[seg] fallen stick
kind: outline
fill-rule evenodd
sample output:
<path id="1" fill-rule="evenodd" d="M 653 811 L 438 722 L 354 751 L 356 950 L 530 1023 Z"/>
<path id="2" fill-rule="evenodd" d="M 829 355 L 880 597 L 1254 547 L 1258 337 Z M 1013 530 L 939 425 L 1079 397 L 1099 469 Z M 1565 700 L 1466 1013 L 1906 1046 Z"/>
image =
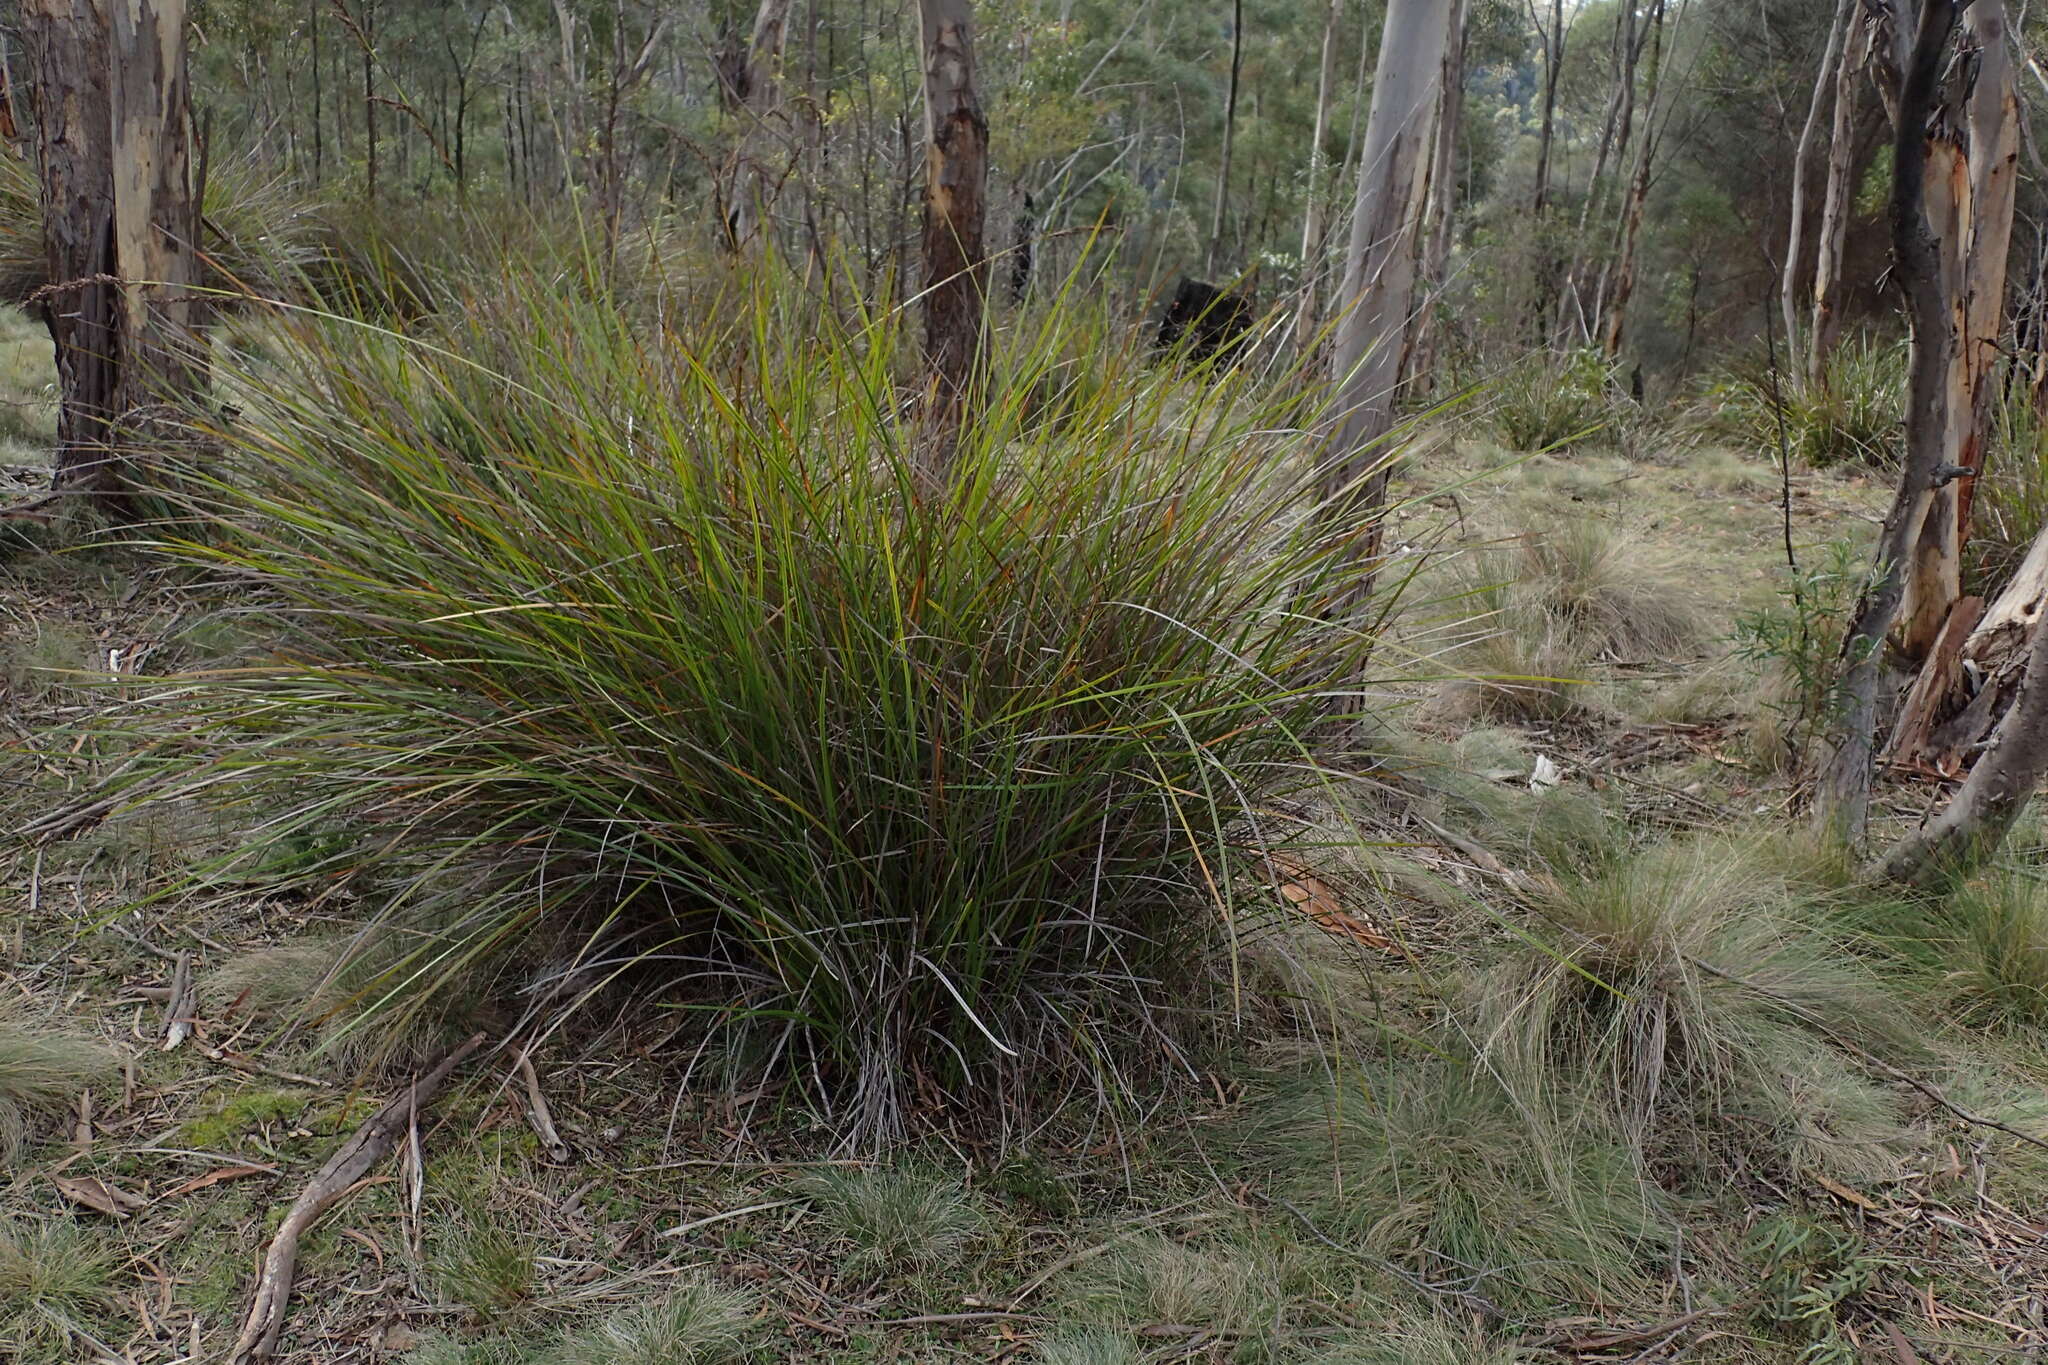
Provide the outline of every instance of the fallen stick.
<path id="1" fill-rule="evenodd" d="M 450 1052 L 373 1115 L 332 1155 L 297 1198 L 269 1245 L 247 1318 L 230 1355 L 230 1365 L 251 1365 L 268 1360 L 274 1354 L 291 1293 L 300 1238 L 328 1209 L 370 1171 L 409 1128 L 418 1110 L 430 1103 L 455 1069 L 485 1042 L 484 1034 L 476 1034 Z"/>
<path id="2" fill-rule="evenodd" d="M 550 1162 L 559 1165 L 567 1164 L 574 1158 L 571 1150 L 559 1135 L 554 1123 L 528 1052 L 522 1049 L 517 1065 L 526 1086 L 529 1118 Z"/>

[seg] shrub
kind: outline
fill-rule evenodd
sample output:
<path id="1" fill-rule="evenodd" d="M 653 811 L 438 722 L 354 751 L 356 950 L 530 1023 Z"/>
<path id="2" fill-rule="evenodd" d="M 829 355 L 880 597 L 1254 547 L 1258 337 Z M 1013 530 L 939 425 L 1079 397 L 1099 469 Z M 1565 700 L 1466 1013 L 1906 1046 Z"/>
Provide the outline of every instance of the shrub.
<path id="1" fill-rule="evenodd" d="M 252 414 L 191 510 L 202 526 L 172 550 L 256 584 L 283 664 L 181 678 L 148 702 L 153 727 L 175 716 L 150 783 L 225 780 L 261 818 L 234 874 L 288 865 L 271 880 L 350 885 L 403 947 L 374 983 L 389 1017 L 525 947 L 553 946 L 581 962 L 667 964 L 670 1001 L 698 1009 L 707 1027 L 805 1065 L 856 1136 L 903 1132 L 912 1088 L 998 1109 L 1063 1095 L 1076 1080 L 1112 1100 L 1169 1046 L 1192 1045 L 1226 1002 L 1239 919 L 1232 869 L 1287 833 L 1273 801 L 1325 781 L 1312 756 L 1336 732 L 1363 673 L 1371 634 L 1325 613 L 1348 568 L 1300 510 L 1273 433 L 1294 418 L 1253 404 L 1229 377 L 1188 390 L 1127 353 L 1053 425 L 1019 414 L 1026 364 L 962 444 L 950 493 L 920 498 L 892 380 L 900 340 L 888 323 L 845 333 L 768 288 L 678 331 L 643 339 L 602 302 L 515 276 L 486 298 L 456 298 L 417 343 L 332 323 L 305 328 L 281 367 L 243 376 Z M 277 858 L 342 830 L 337 852 Z"/>
<path id="2" fill-rule="evenodd" d="M 1833 541 L 1822 547 L 1797 573 L 1786 577 L 1773 604 L 1737 615 L 1734 637 L 1736 653 L 1756 667 L 1760 676 L 1759 708 L 1753 713 L 1749 743 L 1753 758 L 1767 770 L 1788 770 L 1833 719 L 1834 692 L 1847 620 L 1867 574 L 1866 557 L 1849 541 Z"/>
<path id="3" fill-rule="evenodd" d="M 1588 347 L 1560 358 L 1547 351 L 1534 354 L 1510 368 L 1494 382 L 1489 411 L 1501 442 L 1511 450 L 1525 452 L 1562 449 L 1584 442 L 1601 432 L 1611 420 L 1611 368 L 1601 352 Z"/>

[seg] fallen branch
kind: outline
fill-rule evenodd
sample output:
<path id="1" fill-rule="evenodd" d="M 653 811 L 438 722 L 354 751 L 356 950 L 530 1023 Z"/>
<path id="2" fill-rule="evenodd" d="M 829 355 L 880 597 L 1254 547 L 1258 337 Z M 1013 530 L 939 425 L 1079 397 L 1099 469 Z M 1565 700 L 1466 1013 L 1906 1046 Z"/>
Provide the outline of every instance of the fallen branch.
<path id="1" fill-rule="evenodd" d="M 269 1360 L 275 1351 L 291 1292 L 300 1237 L 336 1202 L 360 1181 L 389 1151 L 398 1137 L 407 1131 L 419 1109 L 430 1103 L 455 1069 L 485 1042 L 484 1034 L 476 1034 L 458 1046 L 386 1104 L 341 1145 L 299 1195 L 270 1243 L 247 1318 L 230 1355 L 230 1365 L 248 1365 Z"/>
<path id="2" fill-rule="evenodd" d="M 180 952 L 176 958 L 165 1008 L 165 1035 L 161 1046 L 164 1051 L 175 1050 L 191 1035 L 195 1003 L 191 971 L 191 956 L 189 952 Z"/>
<path id="3" fill-rule="evenodd" d="M 556 1129 L 529 1054 L 522 1049 L 517 1065 L 526 1086 L 529 1118 L 549 1161 L 558 1165 L 568 1164 L 573 1159 L 573 1154 Z"/>

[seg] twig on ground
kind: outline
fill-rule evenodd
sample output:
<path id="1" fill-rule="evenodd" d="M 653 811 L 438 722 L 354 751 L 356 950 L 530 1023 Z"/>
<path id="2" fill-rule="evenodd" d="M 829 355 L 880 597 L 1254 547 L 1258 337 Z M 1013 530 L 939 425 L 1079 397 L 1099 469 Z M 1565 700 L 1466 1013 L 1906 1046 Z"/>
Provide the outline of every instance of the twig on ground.
<path id="1" fill-rule="evenodd" d="M 529 1118 L 549 1160 L 558 1165 L 568 1164 L 573 1158 L 572 1151 L 556 1129 L 528 1051 L 521 1049 L 517 1064 L 526 1088 Z"/>
<path id="2" fill-rule="evenodd" d="M 247 1317 L 230 1355 L 230 1365 L 246 1365 L 269 1360 L 275 1352 L 290 1296 L 300 1238 L 327 1210 L 362 1179 L 387 1154 L 398 1137 L 407 1130 L 419 1109 L 431 1102 L 456 1068 L 485 1043 L 485 1035 L 478 1033 L 459 1045 L 382 1107 L 334 1153 L 296 1199 L 269 1246 Z"/>
<path id="3" fill-rule="evenodd" d="M 176 1050 L 192 1033 L 192 1013 L 195 1005 L 192 982 L 190 952 L 180 952 L 175 959 L 168 996 L 165 1003 L 165 1032 L 161 1050 L 168 1051 Z"/>

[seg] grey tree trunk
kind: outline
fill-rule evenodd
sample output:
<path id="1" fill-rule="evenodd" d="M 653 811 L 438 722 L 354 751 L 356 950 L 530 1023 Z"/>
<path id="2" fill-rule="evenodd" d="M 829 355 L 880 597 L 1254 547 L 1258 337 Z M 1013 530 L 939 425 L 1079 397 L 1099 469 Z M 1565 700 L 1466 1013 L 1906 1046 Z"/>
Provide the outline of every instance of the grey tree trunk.
<path id="1" fill-rule="evenodd" d="M 1635 282 L 1638 249 L 1657 140 L 1656 113 L 1663 62 L 1663 44 L 1666 0 L 1654 0 L 1649 18 L 1650 48 L 1644 97 L 1644 129 L 1638 148 L 1623 213 L 1611 296 L 1607 300 L 1607 318 L 1603 346 L 1609 359 L 1619 358 L 1623 346 L 1628 309 Z"/>
<path id="2" fill-rule="evenodd" d="M 2019 117 L 2002 0 L 1976 0 L 1962 15 L 1962 52 L 1969 69 L 1961 121 L 1963 147 L 1942 135 L 1935 146 L 1947 166 L 1960 158 L 1959 172 L 1929 179 L 1927 191 L 1943 258 L 1945 287 L 1954 331 L 1945 392 L 1942 464 L 1981 471 L 1997 399 L 2010 241 L 2015 208 Z M 1961 593 L 1961 551 L 1968 524 L 1974 478 L 1964 478 L 1930 489 L 1918 511 L 1918 530 L 1908 570 L 1900 633 L 1902 651 L 1913 661 L 1925 659 Z"/>
<path id="3" fill-rule="evenodd" d="M 1370 594 L 1388 473 L 1382 443 L 1392 428 L 1404 337 L 1415 300 L 1416 250 L 1450 8 L 1443 0 L 1389 0 L 1363 144 L 1350 244 L 1334 341 L 1332 379 L 1337 392 L 1337 414 L 1322 470 L 1323 514 L 1361 568 L 1350 596 L 1354 602 Z"/>
<path id="4" fill-rule="evenodd" d="M 777 181 L 769 174 L 768 160 L 780 104 L 780 68 L 791 0 L 761 0 L 740 79 L 744 91 L 739 113 L 744 122 L 735 147 L 733 167 L 726 190 L 725 221 L 728 243 L 735 251 L 745 252 L 755 247 L 772 210 Z"/>
<path id="5" fill-rule="evenodd" d="M 970 404 L 980 381 L 988 264 L 984 250 L 988 130 L 976 93 L 971 0 L 920 0 L 927 134 L 926 206 L 923 238 L 926 390 L 921 468 L 929 488 L 943 487 L 949 476 L 960 433 L 970 416 Z"/>
<path id="6" fill-rule="evenodd" d="M 1957 0 L 1924 0 L 1899 89 L 1889 214 L 1896 271 L 1907 300 L 1913 341 L 1906 416 L 1906 461 L 1895 498 L 1882 528 L 1872 573 L 1847 629 L 1838 666 L 1834 721 L 1828 733 L 1815 792 L 1815 820 L 1823 834 L 1849 844 L 1861 841 L 1867 822 L 1884 643 L 1897 617 L 1920 514 L 1940 478 L 1945 420 L 1945 393 L 1953 335 L 1941 278 L 1941 252 L 1929 222 L 1926 204 L 1927 138 L 1924 132 L 1937 95 L 1942 58 L 1957 17 Z"/>
<path id="7" fill-rule="evenodd" d="M 1318 326 L 1316 302 L 1325 233 L 1324 149 L 1334 95 L 1337 48 L 1344 0 L 1329 0 L 1322 45 L 1313 133 L 1309 154 L 1301 250 L 1301 287 L 1296 319 L 1295 348 L 1304 358 L 1313 344 Z"/>
<path id="8" fill-rule="evenodd" d="M 1860 86 L 1858 76 L 1868 56 L 1869 30 L 1865 22 L 1852 21 L 1835 70 L 1834 104 L 1827 155 L 1822 219 L 1816 250 L 1813 315 L 1805 366 L 1806 382 L 1817 391 L 1825 388 L 1829 359 L 1839 334 L 1839 294 L 1848 220 L 1853 197 L 1854 121 Z"/>
<path id="9" fill-rule="evenodd" d="M 1787 347 L 1796 355 L 1798 346 L 1797 282 L 1800 277 L 1806 210 L 1806 184 L 1813 139 L 1839 67 L 1846 30 L 1861 0 L 1842 0 L 1837 10 L 1815 80 L 1806 117 L 1796 147 L 1792 175 L 1789 229 L 1780 285 L 1780 299 Z"/>
<path id="10" fill-rule="evenodd" d="M 1545 77 L 1532 211 L 1539 219 L 1547 211 L 1557 98 L 1565 49 L 1566 34 L 1562 0 L 1552 0 L 1551 22 L 1547 31 L 1536 20 L 1535 2 L 1530 0 L 1531 20 L 1544 42 Z"/>
<path id="11" fill-rule="evenodd" d="M 1449 0 L 1451 12 L 1438 94 L 1431 161 L 1427 176 L 1423 231 L 1418 245 L 1420 298 L 1413 309 L 1401 376 L 1409 394 L 1426 395 L 1433 391 L 1436 330 L 1432 325 L 1435 299 L 1441 295 L 1453 239 L 1457 195 L 1456 155 L 1462 117 L 1467 0 Z"/>

